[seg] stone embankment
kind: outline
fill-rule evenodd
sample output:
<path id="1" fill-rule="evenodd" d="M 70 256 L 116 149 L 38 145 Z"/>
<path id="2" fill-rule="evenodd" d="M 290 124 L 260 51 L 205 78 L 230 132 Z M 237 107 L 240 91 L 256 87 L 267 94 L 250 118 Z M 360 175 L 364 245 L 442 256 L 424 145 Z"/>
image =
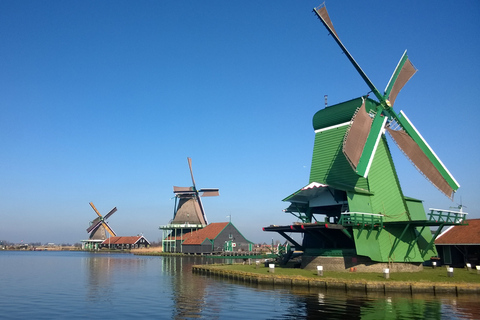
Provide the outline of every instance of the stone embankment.
<path id="1" fill-rule="evenodd" d="M 468 294 L 480 294 L 480 284 L 457 284 L 435 283 L 411 283 L 395 281 L 396 282 L 368 281 L 352 281 L 330 278 L 320 278 L 316 279 L 300 276 L 289 276 L 270 274 L 267 275 L 240 271 L 226 270 L 214 265 L 197 265 L 192 267 L 192 272 L 212 276 L 217 276 L 237 281 L 242 281 L 246 283 L 290 287 L 299 287 L 299 286 L 324 289 L 332 289 L 348 291 L 355 291 L 367 293 L 372 292 L 392 293 L 397 292 L 414 294 L 418 293 L 438 295 L 443 294 L 451 294 L 455 295 Z"/>

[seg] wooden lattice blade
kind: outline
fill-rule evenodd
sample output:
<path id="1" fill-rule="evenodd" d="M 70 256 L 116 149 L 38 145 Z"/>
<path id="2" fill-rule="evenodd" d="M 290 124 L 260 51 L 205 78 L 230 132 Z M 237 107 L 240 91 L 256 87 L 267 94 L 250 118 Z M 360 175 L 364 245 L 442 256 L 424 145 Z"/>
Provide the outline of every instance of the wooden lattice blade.
<path id="1" fill-rule="evenodd" d="M 364 99 L 361 106 L 356 112 L 352 118 L 350 126 L 346 134 L 343 144 L 343 152 L 353 169 L 356 170 L 362 154 L 365 145 L 371 129 L 372 123 L 372 119 L 366 111 L 365 106 L 365 101 Z"/>
<path id="2" fill-rule="evenodd" d="M 104 220 L 107 220 L 111 215 L 117 211 L 117 209 L 115 206 L 109 213 L 108 212 L 106 216 L 105 214 Z"/>
<path id="3" fill-rule="evenodd" d="M 403 130 L 397 130 L 387 129 L 390 135 L 402 151 L 410 160 L 415 166 L 430 182 L 451 199 L 453 198 L 453 194 L 460 186 L 445 166 L 418 131 L 413 125 L 401 110 L 400 115 L 401 116 L 394 114 L 395 120 L 399 123 Z"/>
<path id="4" fill-rule="evenodd" d="M 201 193 L 201 196 L 204 197 L 219 196 L 219 189 L 213 188 L 203 188 L 199 190 L 199 193 Z"/>
<path id="5" fill-rule="evenodd" d="M 400 91 L 403 87 L 409 80 L 417 71 L 417 70 L 408 58 L 406 50 L 400 60 L 386 87 L 384 95 L 385 99 L 389 100 L 390 106 L 393 106 L 397 96 Z"/>
<path id="6" fill-rule="evenodd" d="M 100 225 L 101 223 L 100 217 L 97 217 L 96 219 L 92 221 L 92 224 L 85 230 L 89 233 Z"/>
<path id="7" fill-rule="evenodd" d="M 192 183 L 193 183 L 193 187 L 196 188 L 195 186 L 195 182 L 193 174 L 192 166 L 192 162 L 191 158 L 187 157 L 189 158 L 187 158 L 188 162 L 191 175 Z"/>
<path id="8" fill-rule="evenodd" d="M 179 187 L 175 186 L 173 187 L 174 193 L 193 193 L 194 191 L 192 187 Z"/>
<path id="9" fill-rule="evenodd" d="M 357 165 L 356 170 L 357 174 L 363 177 L 367 178 L 377 147 L 380 141 L 381 137 L 384 132 L 385 125 L 388 118 L 379 111 L 375 116 L 373 120 L 371 128 L 363 149 L 362 154 Z"/>
<path id="10" fill-rule="evenodd" d="M 90 205 L 99 217 L 103 217 L 102 216 L 98 211 L 92 202 L 89 203 Z"/>
<path id="11" fill-rule="evenodd" d="M 198 206 L 199 206 L 203 221 L 205 224 L 206 226 L 208 223 L 204 209 L 203 204 L 201 200 L 201 197 L 197 197 Z"/>
<path id="12" fill-rule="evenodd" d="M 109 232 L 111 236 L 116 236 L 116 233 L 111 228 L 108 224 L 103 221 L 101 222 L 105 229 Z"/>
<path id="13" fill-rule="evenodd" d="M 383 101 L 384 97 L 380 93 L 359 65 L 340 40 L 334 28 L 326 8 L 324 4 L 323 4 L 313 9 L 318 17 L 333 37 L 334 39 L 340 47 L 362 78 L 366 83 L 370 89 L 375 95 L 379 101 Z"/>

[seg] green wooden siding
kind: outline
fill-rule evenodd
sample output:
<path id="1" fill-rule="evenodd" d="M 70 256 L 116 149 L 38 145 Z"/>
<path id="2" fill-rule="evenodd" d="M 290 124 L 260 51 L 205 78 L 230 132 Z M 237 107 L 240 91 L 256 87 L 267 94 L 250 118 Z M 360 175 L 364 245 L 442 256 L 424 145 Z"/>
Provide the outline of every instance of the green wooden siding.
<path id="1" fill-rule="evenodd" d="M 419 220 L 426 220 L 427 218 L 422 201 L 420 200 L 409 198 L 405 198 L 405 199 L 410 215 L 412 221 Z"/>
<path id="2" fill-rule="evenodd" d="M 383 136 L 379 144 L 373 160 L 371 169 L 368 178 L 369 185 L 371 190 L 374 191 L 374 196 L 371 197 L 373 213 L 379 213 L 385 215 L 384 221 L 403 221 L 408 220 L 408 213 L 399 182 L 398 180 L 385 137 Z"/>
<path id="3" fill-rule="evenodd" d="M 316 133 L 309 182 L 317 182 L 331 185 L 344 190 L 351 190 L 355 187 L 359 187 L 364 189 L 368 189 L 368 187 L 366 179 L 357 175 L 354 171 L 346 159 L 342 151 L 343 140 L 348 126 L 343 126 Z"/>
<path id="4" fill-rule="evenodd" d="M 373 210 L 371 204 L 371 196 L 369 195 L 360 194 L 353 192 L 347 192 L 347 196 L 349 207 L 349 211 L 352 212 L 373 213 Z"/>

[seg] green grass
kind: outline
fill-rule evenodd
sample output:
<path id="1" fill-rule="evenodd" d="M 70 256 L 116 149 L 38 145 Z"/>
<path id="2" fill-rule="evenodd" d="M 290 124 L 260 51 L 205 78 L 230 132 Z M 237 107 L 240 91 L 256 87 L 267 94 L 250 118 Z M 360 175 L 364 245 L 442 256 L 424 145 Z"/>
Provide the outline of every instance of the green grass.
<path id="1" fill-rule="evenodd" d="M 385 279 L 382 273 L 346 272 L 324 271 L 322 279 L 348 280 L 353 281 L 390 281 L 412 282 L 437 283 L 459 283 L 466 284 L 471 283 L 480 284 L 480 274 L 475 270 L 468 271 L 467 269 L 454 269 L 454 277 L 448 277 L 446 267 L 439 267 L 435 269 L 426 266 L 423 271 L 417 272 L 390 272 L 390 279 Z M 320 279 L 316 271 L 293 268 L 284 268 L 276 266 L 274 274 L 277 276 L 298 277 L 302 277 Z M 252 273 L 257 274 L 272 275 L 268 272 L 269 268 L 262 265 L 257 269 L 255 265 L 231 264 L 233 265 L 215 265 L 216 268 L 220 268 L 227 270 Z"/>

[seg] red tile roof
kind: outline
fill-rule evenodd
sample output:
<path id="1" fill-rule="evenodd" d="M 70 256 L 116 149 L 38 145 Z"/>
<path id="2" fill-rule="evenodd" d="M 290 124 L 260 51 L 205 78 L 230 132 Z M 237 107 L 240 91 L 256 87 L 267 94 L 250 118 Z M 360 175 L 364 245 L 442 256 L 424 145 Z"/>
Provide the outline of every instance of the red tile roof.
<path id="1" fill-rule="evenodd" d="M 203 243 L 207 239 L 212 240 L 216 238 L 219 234 L 230 222 L 222 222 L 220 223 L 212 223 L 201 229 L 190 233 L 185 236 L 185 241 L 181 244 L 186 245 L 198 245 Z"/>
<path id="2" fill-rule="evenodd" d="M 133 245 L 134 244 L 142 238 L 144 236 L 114 236 L 116 237 L 111 237 L 105 240 L 104 241 L 102 244 L 131 244 Z"/>
<path id="3" fill-rule="evenodd" d="M 435 241 L 435 244 L 441 245 L 460 244 L 480 245 L 480 219 L 471 219 L 467 220 L 468 226 L 455 226 L 451 227 L 439 235 Z"/>

